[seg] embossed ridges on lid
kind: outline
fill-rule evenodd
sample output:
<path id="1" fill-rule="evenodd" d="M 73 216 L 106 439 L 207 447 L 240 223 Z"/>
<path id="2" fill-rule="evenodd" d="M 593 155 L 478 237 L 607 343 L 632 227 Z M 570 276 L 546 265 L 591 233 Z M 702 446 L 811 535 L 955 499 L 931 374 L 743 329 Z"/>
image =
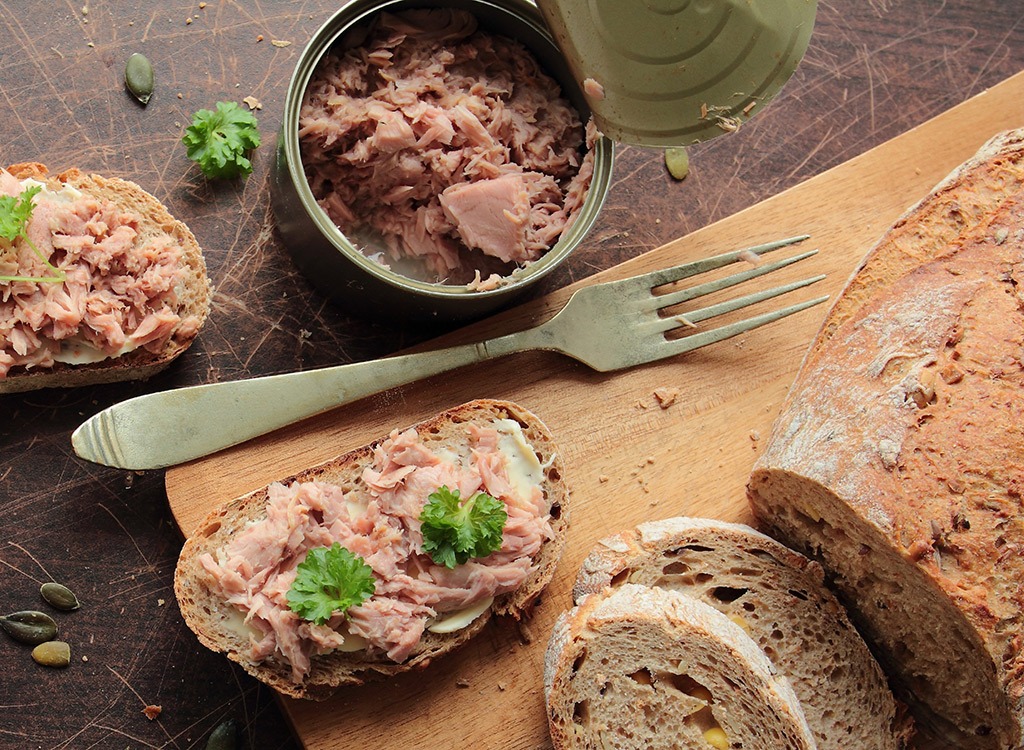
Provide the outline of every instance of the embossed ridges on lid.
<path id="1" fill-rule="evenodd" d="M 793 73 L 806 50 L 814 24 L 817 0 L 536 0 L 547 23 L 579 81 L 584 84 L 596 122 L 605 135 L 620 142 L 650 146 L 685 146 L 734 130 L 765 106 Z"/>

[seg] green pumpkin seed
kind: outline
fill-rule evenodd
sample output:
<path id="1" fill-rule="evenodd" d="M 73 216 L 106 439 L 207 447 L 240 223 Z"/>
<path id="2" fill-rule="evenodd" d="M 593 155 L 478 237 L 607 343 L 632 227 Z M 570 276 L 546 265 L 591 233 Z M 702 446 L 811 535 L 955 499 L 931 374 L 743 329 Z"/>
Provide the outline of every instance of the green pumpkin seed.
<path id="1" fill-rule="evenodd" d="M 72 611 L 79 608 L 80 604 L 76 596 L 70 589 L 63 585 L 55 582 L 48 582 L 41 585 L 40 592 L 42 599 L 55 608 L 62 611 Z"/>
<path id="2" fill-rule="evenodd" d="M 235 719 L 228 719 L 217 726 L 213 731 L 209 737 L 206 746 L 206 750 L 235 750 L 237 741 L 237 729 Z"/>
<path id="3" fill-rule="evenodd" d="M 56 622 L 47 614 L 37 611 L 18 611 L 6 616 L 0 616 L 0 625 L 11 637 L 20 642 L 29 645 L 37 645 L 55 638 L 58 630 Z"/>
<path id="4" fill-rule="evenodd" d="M 689 169 L 689 161 L 687 149 L 684 147 L 673 147 L 665 149 L 665 164 L 671 176 L 677 180 L 683 180 L 688 175 Z"/>
<path id="5" fill-rule="evenodd" d="M 127 59 L 124 76 L 126 86 L 135 98 L 144 105 L 148 103 L 154 90 L 154 71 L 151 63 L 145 56 L 139 53 L 134 53 Z"/>
<path id="6" fill-rule="evenodd" d="M 68 643 L 61 641 L 50 641 L 37 645 L 31 652 L 32 658 L 38 663 L 43 666 L 58 668 L 63 668 L 68 666 L 70 662 L 70 647 Z"/>

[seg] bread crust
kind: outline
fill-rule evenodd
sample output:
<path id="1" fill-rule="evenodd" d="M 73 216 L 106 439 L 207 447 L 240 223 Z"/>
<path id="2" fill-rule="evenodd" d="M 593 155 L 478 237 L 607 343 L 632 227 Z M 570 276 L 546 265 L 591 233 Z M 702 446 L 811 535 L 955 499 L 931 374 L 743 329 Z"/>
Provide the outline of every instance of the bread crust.
<path id="1" fill-rule="evenodd" d="M 50 183 L 56 191 L 64 185 L 69 185 L 85 193 L 108 200 L 140 216 L 142 220 L 139 230 L 141 236 L 167 233 L 183 250 L 182 262 L 186 272 L 177 289 L 179 316 L 197 316 L 200 325 L 185 334 L 180 333 L 171 338 L 162 351 L 156 353 L 140 348 L 115 358 L 93 363 L 73 364 L 58 362 L 47 368 L 13 367 L 5 378 L 0 379 L 0 394 L 22 392 L 52 387 L 70 387 L 147 379 L 166 368 L 191 345 L 208 314 L 212 289 L 201 248 L 192 232 L 182 221 L 175 219 L 161 202 L 134 182 L 84 173 L 75 168 L 53 175 L 45 165 L 36 161 L 10 165 L 6 170 L 18 179 L 32 178 Z"/>
<path id="2" fill-rule="evenodd" d="M 732 746 L 760 750 L 814 750 L 815 744 L 800 705 L 786 678 L 778 674 L 766 656 L 738 625 L 712 607 L 679 592 L 632 584 L 589 594 L 557 620 L 545 656 L 545 694 L 551 737 L 556 750 L 603 748 L 607 750 L 667 750 L 674 747 L 704 750 L 711 746 L 703 735 L 711 725 L 723 730 Z"/>
<path id="3" fill-rule="evenodd" d="M 832 576 L 857 623 L 925 729 L 958 748 L 1019 749 L 1024 735 L 1024 608 L 1024 519 L 1021 514 L 1024 404 L 1021 358 L 1024 336 L 1024 130 L 996 136 L 900 219 L 868 254 L 829 313 L 802 366 L 747 487 L 753 513 L 771 533 L 820 560 Z"/>
<path id="4" fill-rule="evenodd" d="M 673 590 L 702 601 L 740 624 L 793 686 L 819 750 L 897 750 L 906 746 L 912 733 L 907 717 L 895 701 L 878 664 L 848 618 L 843 607 L 826 586 L 820 565 L 748 526 L 711 519 L 679 517 L 645 523 L 598 542 L 582 565 L 573 589 L 575 600 L 628 582 Z"/>
<path id="5" fill-rule="evenodd" d="M 495 599 L 490 608 L 466 627 L 448 634 L 426 632 L 407 661 L 399 663 L 365 651 L 329 653 L 312 658 L 312 669 L 300 685 L 291 680 L 291 666 L 283 660 L 273 657 L 255 664 L 248 655 L 249 641 L 230 626 L 233 607 L 222 602 L 210 589 L 210 576 L 200 563 L 199 557 L 220 547 L 252 521 L 266 517 L 267 486 L 232 501 L 209 514 L 183 546 L 175 572 L 174 589 L 183 618 L 205 647 L 224 653 L 253 676 L 288 696 L 317 700 L 329 698 L 340 685 L 358 684 L 427 666 L 434 659 L 451 652 L 478 634 L 495 615 L 517 620 L 527 618 L 553 575 L 565 544 L 570 514 L 570 496 L 554 438 L 540 419 L 526 408 L 508 401 L 483 399 L 461 404 L 414 426 L 424 443 L 442 445 L 467 423 L 488 424 L 499 418 L 518 421 L 545 470 L 543 490 L 552 507 L 551 520 L 553 538 L 545 542 L 535 559 L 535 571 L 515 590 Z M 284 479 L 282 483 L 321 481 L 348 486 L 356 481 L 372 457 L 376 441 Z"/>

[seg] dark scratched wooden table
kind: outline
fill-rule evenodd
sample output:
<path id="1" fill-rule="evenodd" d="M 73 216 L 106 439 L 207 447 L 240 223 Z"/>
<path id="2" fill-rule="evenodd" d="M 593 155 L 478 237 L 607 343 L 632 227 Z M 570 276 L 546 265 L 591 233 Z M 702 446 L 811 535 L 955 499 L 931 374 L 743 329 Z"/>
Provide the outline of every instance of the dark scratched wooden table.
<path id="1" fill-rule="evenodd" d="M 84 463 L 71 452 L 70 433 L 85 418 L 120 399 L 159 389 L 343 363 L 379 356 L 422 342 L 438 331 L 396 328 L 340 310 L 312 290 L 277 239 L 268 204 L 268 175 L 287 83 L 303 43 L 337 5 L 323 0 L 83 1 L 0 0 L 0 163 L 39 160 L 57 169 L 73 166 L 133 179 L 162 199 L 201 239 L 216 290 L 211 317 L 198 342 L 169 372 L 147 383 L 0 397 L 0 611 L 38 607 L 38 584 L 53 577 L 74 588 L 84 605 L 59 621 L 72 648 L 71 668 L 55 672 L 34 665 L 25 648 L 0 637 L 0 748 L 203 748 L 211 729 L 228 717 L 238 721 L 242 748 L 297 748 L 271 692 L 199 645 L 180 619 L 172 591 L 172 574 L 182 540 L 167 508 L 162 472 L 131 473 Z M 777 100 L 738 132 L 692 149 L 690 177 L 678 184 L 667 175 L 659 151 L 619 148 L 613 190 L 589 243 L 537 292 L 565 285 L 718 220 L 861 153 L 1024 69 L 1024 4 L 1016 0 L 822 0 L 814 36 L 803 64 Z M 243 183 L 209 185 L 188 162 L 179 138 L 192 112 L 220 100 L 254 97 L 265 142 L 255 156 L 255 173 Z M 142 109 L 123 91 L 123 62 L 135 50 L 147 54 L 156 68 L 156 94 Z M 142 712 L 148 705 L 162 708 L 152 720 Z"/>

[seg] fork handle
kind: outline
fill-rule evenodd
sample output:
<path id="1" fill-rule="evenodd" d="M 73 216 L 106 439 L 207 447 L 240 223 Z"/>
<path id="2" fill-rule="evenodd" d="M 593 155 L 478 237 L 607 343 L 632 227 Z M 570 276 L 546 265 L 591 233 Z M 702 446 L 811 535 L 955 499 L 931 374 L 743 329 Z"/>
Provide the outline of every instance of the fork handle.
<path id="1" fill-rule="evenodd" d="M 192 460 L 245 441 L 329 409 L 396 387 L 467 365 L 532 348 L 526 331 L 475 343 L 326 368 L 182 388 L 140 396 L 113 405 L 84 422 L 72 435 L 73 450 L 82 458 L 105 465 L 132 470 L 157 469 Z"/>

